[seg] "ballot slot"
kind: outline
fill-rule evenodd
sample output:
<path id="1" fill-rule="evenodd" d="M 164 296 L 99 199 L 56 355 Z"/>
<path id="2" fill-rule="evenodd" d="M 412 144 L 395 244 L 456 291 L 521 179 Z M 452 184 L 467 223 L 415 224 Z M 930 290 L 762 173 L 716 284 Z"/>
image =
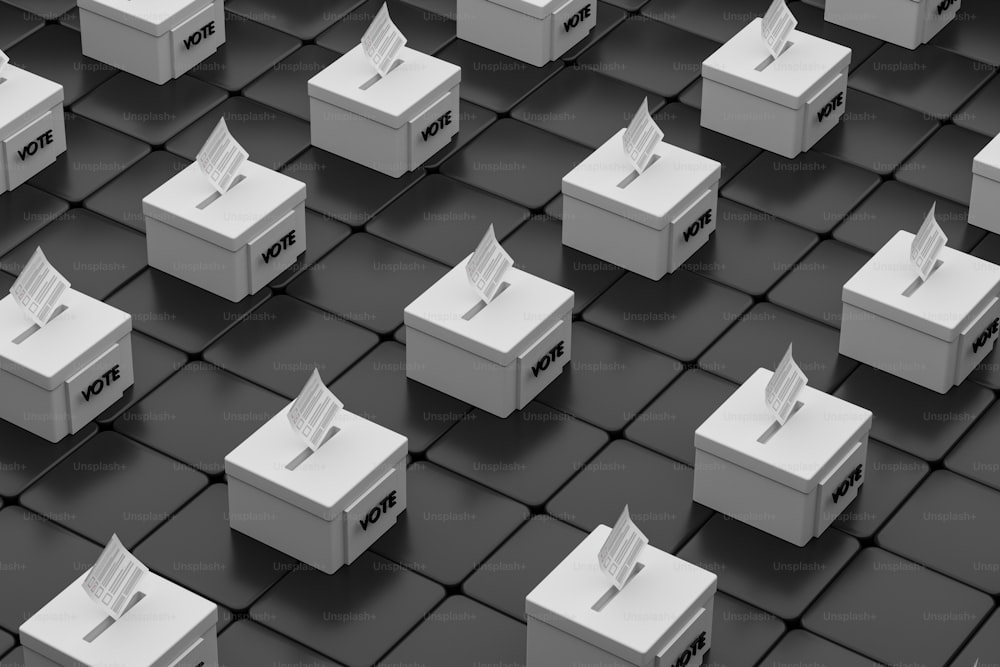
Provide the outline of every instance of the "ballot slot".
<path id="1" fill-rule="evenodd" d="M 31 326 L 12 340 L 13 345 L 19 345 L 32 336 L 42 328 L 36 324 L 32 324 Z M 48 323 L 52 322 L 69 308 L 64 304 L 60 304 L 54 312 Z"/>
<path id="2" fill-rule="evenodd" d="M 625 189 L 641 175 L 637 170 L 633 169 L 628 176 L 627 176 L 616 186 L 620 189 Z M 661 158 L 658 154 L 654 154 L 651 158 L 647 166 L 647 170 Z"/>
<path id="3" fill-rule="evenodd" d="M 83 637 L 84 642 L 91 643 L 117 622 L 112 616 L 108 616 Z M 126 614 L 142 600 L 146 597 L 142 591 L 137 591 L 127 605 L 121 617 L 124 618 Z"/>
<path id="4" fill-rule="evenodd" d="M 755 71 L 761 72 L 768 68 L 777 59 L 773 56 L 769 55 L 768 57 L 755 67 Z M 789 50 L 795 43 L 788 40 L 779 55 L 779 57 Z"/>
<path id="5" fill-rule="evenodd" d="M 779 432 L 783 426 L 779 421 L 776 420 L 758 437 L 757 442 L 761 444 L 765 444 Z M 785 423 L 786 424 L 795 416 L 804 405 L 803 401 L 796 401 Z"/>
<path id="6" fill-rule="evenodd" d="M 461 317 L 463 320 L 468 321 L 472 320 L 477 314 L 486 308 L 490 304 L 481 299 L 480 301 Z M 509 283 L 505 281 L 501 283 L 494 297 L 494 301 L 509 287 Z"/>
<path id="7" fill-rule="evenodd" d="M 366 91 L 385 77 L 380 74 L 377 74 L 366 81 L 359 86 L 359 90 Z M 398 67 L 404 63 L 403 59 L 397 59 L 390 67 L 386 74 L 386 76 Z"/>
<path id="8" fill-rule="evenodd" d="M 944 261 L 939 259 L 935 263 L 926 280 L 918 276 L 902 293 L 902 296 L 908 298 L 918 291 L 918 289 L 930 279 L 934 274 L 944 263 Z"/>
<path id="9" fill-rule="evenodd" d="M 592 611 L 600 612 L 626 587 L 644 568 L 643 562 L 637 562 L 621 590 L 613 585 L 591 606 Z"/>
<path id="10" fill-rule="evenodd" d="M 333 439 L 340 430 L 337 426 L 332 426 L 327 438 L 314 450 L 308 446 L 288 463 L 284 467 L 290 471 L 294 471 L 299 467 L 307 460 Z"/>
<path id="11" fill-rule="evenodd" d="M 204 210 L 224 195 L 216 191 L 207 198 L 195 207 L 200 210 Z M 228 194 L 233 191 L 236 187 L 246 179 L 245 175 L 241 174 L 236 176 L 232 184 L 226 194 Z"/>

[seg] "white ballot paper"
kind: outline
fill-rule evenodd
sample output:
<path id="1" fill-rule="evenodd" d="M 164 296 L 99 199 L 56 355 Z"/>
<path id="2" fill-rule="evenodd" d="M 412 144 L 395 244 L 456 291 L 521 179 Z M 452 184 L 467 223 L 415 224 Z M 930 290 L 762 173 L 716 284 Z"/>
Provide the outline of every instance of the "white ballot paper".
<path id="1" fill-rule="evenodd" d="M 0 49 L 0 75 L 2 75 L 4 70 L 9 62 L 9 57 Z"/>
<path id="2" fill-rule="evenodd" d="M 324 384 L 319 372 L 315 369 L 293 404 L 287 415 L 292 428 L 307 444 L 314 451 L 325 442 L 330 432 L 334 417 L 343 405 Z"/>
<path id="3" fill-rule="evenodd" d="M 797 25 L 796 19 L 783 0 L 774 0 L 763 19 L 761 29 L 763 41 L 775 59 L 782 53 L 790 35 Z"/>
<path id="4" fill-rule="evenodd" d="M 490 303 L 497 294 L 502 283 L 503 277 L 513 264 L 513 260 L 498 242 L 495 235 L 492 223 L 466 266 L 467 277 L 471 285 L 486 303 Z"/>
<path id="5" fill-rule="evenodd" d="M 795 405 L 797 397 L 807 382 L 807 378 L 795 362 L 790 344 L 778 367 L 765 389 L 765 397 L 768 406 L 774 414 L 778 422 L 783 425 L 789 417 Z"/>
<path id="6" fill-rule="evenodd" d="M 83 585 L 90 598 L 117 621 L 125 611 L 128 603 L 132 598 L 142 578 L 149 570 L 121 544 L 115 533 L 84 580 Z"/>
<path id="7" fill-rule="evenodd" d="M 611 578 L 616 588 L 621 590 L 630 577 L 642 548 L 648 543 L 648 539 L 634 524 L 631 519 L 626 505 L 608 538 L 599 551 L 598 557 L 601 570 Z"/>
<path id="8" fill-rule="evenodd" d="M 623 136 L 623 144 L 624 150 L 636 171 L 641 174 L 648 166 L 653 156 L 656 147 L 662 139 L 664 135 L 650 115 L 648 109 L 648 97 L 644 99 Z"/>
<path id="9" fill-rule="evenodd" d="M 220 118 L 219 122 L 197 156 L 197 160 L 202 171 L 220 194 L 225 194 L 229 189 L 240 172 L 249 155 L 230 133 L 224 118 Z"/>
<path id="10" fill-rule="evenodd" d="M 387 6 L 384 2 L 381 8 L 362 38 L 362 47 L 366 55 L 382 76 L 386 76 L 397 58 L 398 54 L 407 41 L 405 37 L 392 21 L 389 15 Z"/>
<path id="11" fill-rule="evenodd" d="M 51 318 L 62 301 L 71 284 L 48 261 L 40 247 L 38 247 L 9 291 L 26 315 L 32 319 L 39 327 L 44 326 Z"/>
<path id="12" fill-rule="evenodd" d="M 930 210 L 912 242 L 910 255 L 911 261 L 918 271 L 922 280 L 927 280 L 933 270 L 941 251 L 947 241 L 947 237 L 936 221 L 935 213 L 936 207 L 936 201 Z"/>

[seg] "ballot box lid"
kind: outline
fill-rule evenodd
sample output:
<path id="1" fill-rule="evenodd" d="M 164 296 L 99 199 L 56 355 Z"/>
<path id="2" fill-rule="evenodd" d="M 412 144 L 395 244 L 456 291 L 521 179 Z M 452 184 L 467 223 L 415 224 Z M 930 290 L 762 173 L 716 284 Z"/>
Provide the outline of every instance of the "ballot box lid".
<path id="1" fill-rule="evenodd" d="M 213 0 L 77 0 L 80 10 L 89 11 L 114 21 L 155 36 L 161 36 L 194 16 L 206 7 L 213 4 Z M 214 0 L 219 3 L 223 0 Z"/>
<path id="2" fill-rule="evenodd" d="M 359 44 L 307 81 L 309 96 L 393 128 L 398 128 L 415 118 L 431 104 L 460 82 L 461 70 L 457 65 L 403 46 L 397 58 L 403 61 L 382 78 Z"/>
<path id="3" fill-rule="evenodd" d="M 486 305 L 467 280 L 466 266 L 471 254 L 419 296 L 404 309 L 404 324 L 502 366 L 509 365 L 564 317 L 569 317 L 574 302 L 574 292 L 511 266 L 502 281 L 509 285 Z"/>
<path id="4" fill-rule="evenodd" d="M 803 387 L 797 400 L 803 405 L 776 431 L 776 419 L 765 402 L 765 388 L 774 373 L 762 368 L 757 370 L 711 415 L 695 430 L 695 449 L 704 451 L 803 493 L 809 493 L 836 468 L 847 454 L 871 429 L 872 415 L 870 411 L 808 386 Z M 770 437 L 763 437 L 770 431 Z"/>
<path id="5" fill-rule="evenodd" d="M 683 213 L 709 189 L 717 185 L 721 174 L 721 163 L 662 141 L 654 150 L 656 158 L 641 175 L 636 173 L 623 148 L 624 127 L 609 139 L 563 177 L 562 190 L 564 195 L 573 197 L 621 216 L 660 230 Z"/>
<path id="6" fill-rule="evenodd" d="M 946 246 L 939 255 L 940 266 L 916 289 L 912 289 L 920 274 L 910 261 L 910 249 L 914 234 L 901 230 L 896 233 L 878 252 L 847 281 L 842 292 L 844 302 L 943 340 L 953 341 L 976 320 L 992 299 L 1000 293 L 1000 266 Z"/>
<path id="7" fill-rule="evenodd" d="M 64 90 L 61 85 L 9 63 L 0 76 L 0 129 L 0 142 L 4 141 L 57 104 L 64 100 Z"/>
<path id="8" fill-rule="evenodd" d="M 544 19 L 553 14 L 570 0 L 487 0 L 506 8 L 529 16 L 536 19 Z M 592 10 L 597 11 L 596 2 Z"/>
<path id="9" fill-rule="evenodd" d="M 333 520 L 361 493 L 373 485 L 388 471 L 405 459 L 408 441 L 406 437 L 344 409 L 337 412 L 333 423 L 338 430 L 314 452 L 291 470 L 288 466 L 308 450 L 308 446 L 292 429 L 288 419 L 289 404 L 225 457 L 225 470 L 227 475 L 268 493 L 327 521 Z"/>
<path id="10" fill-rule="evenodd" d="M 1000 182 L 1000 133 L 975 156 L 973 164 L 973 172 L 981 176 Z M 998 215 L 1000 212 L 992 211 L 991 215 Z"/>
<path id="11" fill-rule="evenodd" d="M 634 665 L 651 665 L 654 657 L 694 614 L 714 596 L 717 586 L 716 575 L 647 544 L 641 551 L 637 560 L 643 566 L 624 587 L 602 606 L 595 605 L 615 587 L 609 577 L 599 568 L 598 553 L 612 531 L 609 526 L 599 525 L 527 595 L 525 606 L 529 622 L 542 622 L 598 647 Z"/>
<path id="12" fill-rule="evenodd" d="M 113 344 L 132 330 L 131 316 L 125 312 L 70 288 L 66 292 L 63 304 L 65 308 L 40 329 L 23 311 L 12 295 L 8 294 L 0 302 L 0 370 L 11 373 L 48 391 L 53 390 L 90 364 Z"/>
<path id="13" fill-rule="evenodd" d="M 705 60 L 702 65 L 702 73 L 705 78 L 746 92 L 789 108 L 800 108 L 827 86 L 832 78 L 846 68 L 851 58 L 851 49 L 795 29 L 787 40 L 791 45 L 775 60 L 764 66 L 772 55 L 761 38 L 762 18 L 756 18 Z"/>
<path id="14" fill-rule="evenodd" d="M 233 252 L 242 248 L 303 202 L 306 196 L 305 183 L 247 160 L 243 166 L 243 180 L 233 184 L 225 194 L 220 195 L 202 172 L 198 163 L 194 162 L 144 198 L 142 202 L 144 215 L 176 228 Z"/>
<path id="15" fill-rule="evenodd" d="M 22 645 L 60 665 L 126 665 L 130 667 L 168 667 L 194 642 L 217 623 L 218 609 L 216 604 L 150 571 L 145 574 L 137 589 L 145 596 L 91 641 L 84 638 L 109 618 L 105 611 L 91 600 L 82 586 L 89 569 L 31 617 L 19 629 Z"/>

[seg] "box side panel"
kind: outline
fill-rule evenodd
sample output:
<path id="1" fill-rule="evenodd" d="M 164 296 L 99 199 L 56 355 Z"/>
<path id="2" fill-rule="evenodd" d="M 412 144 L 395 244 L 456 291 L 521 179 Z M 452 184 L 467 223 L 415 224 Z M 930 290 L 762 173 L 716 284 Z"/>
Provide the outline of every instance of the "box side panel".
<path id="1" fill-rule="evenodd" d="M 704 663 L 705 653 L 711 649 L 714 606 L 714 594 L 703 608 L 698 609 L 691 620 L 674 636 L 669 639 L 666 645 L 657 655 L 656 667 L 696 667 Z"/>
<path id="2" fill-rule="evenodd" d="M 150 266 L 234 302 L 240 301 L 249 294 L 248 260 L 246 246 L 237 252 L 231 252 L 221 247 L 165 224 L 147 215 L 145 219 L 148 262 Z"/>
<path id="3" fill-rule="evenodd" d="M 550 22 L 552 34 L 550 38 L 551 44 L 550 60 L 558 58 L 585 38 L 595 26 L 598 7 L 596 0 L 571 0 L 554 11 Z"/>
<path id="4" fill-rule="evenodd" d="M 393 177 L 397 177 L 409 170 L 408 151 L 408 129 L 406 125 L 394 129 L 314 98 L 310 98 L 310 124 L 312 145 L 339 156 Z"/>
<path id="5" fill-rule="evenodd" d="M 172 59 L 171 67 L 173 78 L 177 78 L 216 52 L 225 42 L 225 18 L 222 0 L 214 0 L 194 16 L 170 31 Z"/>
<path id="6" fill-rule="evenodd" d="M 26 647 L 23 649 L 24 667 L 65 667 L 51 660 L 31 649 Z"/>
<path id="7" fill-rule="evenodd" d="M 925 43 L 929 41 L 955 18 L 961 7 L 961 0 L 924 0 L 926 14 L 924 19 L 922 41 Z"/>
<path id="8" fill-rule="evenodd" d="M 4 168 L 6 172 L 6 181 L 8 189 L 14 189 L 41 171 L 55 162 L 56 158 L 66 150 L 65 124 L 62 104 L 57 104 L 42 114 L 36 119 L 4 140 Z"/>
<path id="9" fill-rule="evenodd" d="M 66 400 L 70 414 L 70 433 L 76 433 L 119 399 L 127 388 L 131 387 L 134 382 L 131 334 L 127 334 L 117 341 L 90 364 L 65 382 Z"/>
<path id="10" fill-rule="evenodd" d="M 974 173 L 971 195 L 968 223 L 1000 235 L 1000 182 L 985 177 Z"/>
<path id="11" fill-rule="evenodd" d="M 667 272 L 670 237 L 669 225 L 660 231 L 615 214 L 570 196 L 564 196 L 562 244 L 614 264 L 653 280 L 659 280 Z"/>
<path id="12" fill-rule="evenodd" d="M 517 399 L 517 408 L 522 409 L 556 378 L 560 375 L 564 367 L 571 358 L 572 343 L 571 310 L 567 310 L 562 316 L 548 331 L 517 358 L 518 374 Z"/>
<path id="13" fill-rule="evenodd" d="M 595 646 L 555 628 L 539 620 L 529 616 L 527 624 L 527 656 L 526 667 L 593 667 L 597 665 L 604 667 L 637 667 Z"/>
<path id="14" fill-rule="evenodd" d="M 80 10 L 80 18 L 82 49 L 83 54 L 94 59 L 157 84 L 162 84 L 172 79 L 171 42 L 170 33 L 157 37 L 109 19 L 89 11 Z"/>
<path id="15" fill-rule="evenodd" d="M 301 254 L 307 250 L 307 243 L 304 204 L 300 204 L 297 208 L 289 212 L 260 235 L 249 242 L 247 252 L 247 269 L 249 276 L 249 292 L 254 294 L 263 288 L 285 270 L 293 265 Z"/>
<path id="16" fill-rule="evenodd" d="M 868 432 L 865 432 L 837 466 L 819 484 L 816 502 L 817 510 L 815 536 L 820 536 L 838 516 L 846 510 L 855 499 L 867 475 Z"/>
<path id="17" fill-rule="evenodd" d="M 671 273 L 676 270 L 707 242 L 716 227 L 718 193 L 716 183 L 709 188 L 687 209 L 680 214 L 668 227 L 670 238 L 668 269 Z"/>
<path id="18" fill-rule="evenodd" d="M 457 34 L 458 38 L 536 66 L 542 66 L 552 60 L 551 29 L 551 17 L 541 20 L 501 6 L 488 0 L 457 0 Z"/>
<path id="19" fill-rule="evenodd" d="M 216 626 L 213 625 L 180 655 L 169 662 L 164 662 L 164 667 L 218 667 L 219 663 L 218 655 L 217 632 Z"/>
<path id="20" fill-rule="evenodd" d="M 807 102 L 805 112 L 802 149 L 807 151 L 838 124 L 846 109 L 848 92 L 847 86 L 848 78 L 848 68 L 844 67 L 840 72 L 835 75 L 823 89 Z"/>
<path id="21" fill-rule="evenodd" d="M 703 84 L 701 126 L 791 159 L 797 156 L 802 150 L 804 108 L 792 109 L 705 78 Z"/>
<path id="22" fill-rule="evenodd" d="M 345 552 L 345 563 L 350 564 L 363 553 L 394 525 L 398 517 L 407 508 L 405 456 L 385 475 L 369 488 L 344 510 Z"/>
<path id="23" fill-rule="evenodd" d="M 416 169 L 445 146 L 459 132 L 459 85 L 455 85 L 440 98 L 434 102 L 408 123 L 409 141 L 408 165 L 410 170 Z"/>

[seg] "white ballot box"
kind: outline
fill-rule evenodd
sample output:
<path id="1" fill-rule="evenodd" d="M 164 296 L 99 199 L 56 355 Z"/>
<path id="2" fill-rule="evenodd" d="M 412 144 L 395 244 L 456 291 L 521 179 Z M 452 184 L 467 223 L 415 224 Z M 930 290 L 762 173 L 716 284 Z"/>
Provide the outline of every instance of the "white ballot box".
<path id="1" fill-rule="evenodd" d="M 598 553 L 611 531 L 607 525 L 599 525 L 526 596 L 527 634 L 527 667 L 634 667 L 695 667 L 703 663 L 704 655 L 711 647 L 714 599 L 718 576 L 649 545 L 642 549 L 630 580 L 619 591 L 598 566 Z"/>
<path id="2" fill-rule="evenodd" d="M 1000 235 L 1000 135 L 998 135 L 981 150 L 975 157 L 973 163 L 973 180 L 968 223 Z"/>
<path id="3" fill-rule="evenodd" d="M 154 83 L 161 84 L 177 78 L 213 54 L 225 41 L 225 22 L 223 0 L 78 0 L 83 55 L 87 56 Z"/>
<path id="4" fill-rule="evenodd" d="M 292 428 L 288 419 L 289 405 L 225 457 L 231 527 L 328 574 L 353 561 L 391 527 L 406 507 L 406 470 L 407 438 L 344 409 L 335 414 L 333 435 L 314 451 Z"/>
<path id="5" fill-rule="evenodd" d="M 24 648 L 25 667 L 215 667 L 219 666 L 216 633 L 218 610 L 215 604 L 152 572 L 147 572 L 141 581 L 128 609 L 116 621 L 89 597 L 83 586 L 86 572 L 19 627 L 20 638 Z"/>
<path id="6" fill-rule="evenodd" d="M 257 292 L 291 265 L 306 248 L 305 210 L 306 186 L 300 181 L 248 161 L 226 194 L 219 194 L 202 172 L 197 162 L 193 163 L 143 199 L 149 265 L 233 302 Z"/>
<path id="7" fill-rule="evenodd" d="M 66 138 L 63 110 L 64 91 L 63 86 L 9 64 L 0 72 L 0 140 L 3 144 L 0 166 L 0 194 L 15 188 L 54 162 L 58 156 L 66 150 Z"/>
<path id="8" fill-rule="evenodd" d="M 133 384 L 133 367 L 131 341 L 132 320 L 129 314 L 69 288 L 63 304 L 41 329 L 25 314 L 10 294 L 0 300 L 0 397 L 0 417 L 52 442 L 78 431 L 121 397 L 124 391 Z"/>
<path id="9" fill-rule="evenodd" d="M 623 128 L 565 176 L 562 181 L 563 207 L 562 240 L 563 244 L 617 265 L 653 280 L 677 269 L 706 242 L 716 227 L 716 212 L 721 163 L 664 142 L 655 147 L 653 161 L 642 174 L 636 172 L 622 149 Z"/>
<path id="10" fill-rule="evenodd" d="M 485 303 L 469 284 L 466 272 L 467 257 L 405 308 L 407 371 L 408 377 L 500 417 L 506 417 L 515 409 L 521 409 L 558 376 L 571 356 L 571 319 L 574 296 L 572 291 L 513 267 L 505 274 L 500 290 L 491 302 Z"/>
<path id="11" fill-rule="evenodd" d="M 929 41 L 955 17 L 961 6 L 961 0 L 826 0 L 825 11 L 825 21 L 851 29 L 911 50 Z"/>
<path id="12" fill-rule="evenodd" d="M 597 0 L 458 0 L 456 14 L 458 38 L 538 67 L 557 59 L 587 36 L 596 24 Z"/>
<path id="13" fill-rule="evenodd" d="M 399 53 L 399 63 L 384 77 L 379 75 L 359 44 L 308 81 L 308 92 L 310 99 L 311 141 L 314 146 L 394 177 L 415 169 L 447 144 L 459 129 L 459 90 L 461 71 L 458 66 L 404 46 Z"/>
<path id="14" fill-rule="evenodd" d="M 694 501 L 798 546 L 804 546 L 812 537 L 818 537 L 855 498 L 864 479 L 868 440 L 872 422 L 872 412 L 808 386 L 803 387 L 791 415 L 782 426 L 765 403 L 765 388 L 773 373 L 765 369 L 759 369 L 695 431 Z"/>
<path id="15" fill-rule="evenodd" d="M 846 108 L 848 69 L 851 57 L 851 49 L 796 30 L 791 33 L 786 50 L 775 60 L 761 38 L 761 18 L 756 18 L 703 62 L 702 126 L 789 158 L 809 149 L 838 123 Z"/>
<path id="16" fill-rule="evenodd" d="M 899 230 L 844 286 L 839 352 L 844 355 L 937 392 L 944 393 L 962 382 L 993 348 L 997 337 L 1000 312 L 1000 267 L 948 247 L 943 248 L 936 268 L 926 281 L 921 282 L 910 260 L 910 245 L 915 235 Z"/>

